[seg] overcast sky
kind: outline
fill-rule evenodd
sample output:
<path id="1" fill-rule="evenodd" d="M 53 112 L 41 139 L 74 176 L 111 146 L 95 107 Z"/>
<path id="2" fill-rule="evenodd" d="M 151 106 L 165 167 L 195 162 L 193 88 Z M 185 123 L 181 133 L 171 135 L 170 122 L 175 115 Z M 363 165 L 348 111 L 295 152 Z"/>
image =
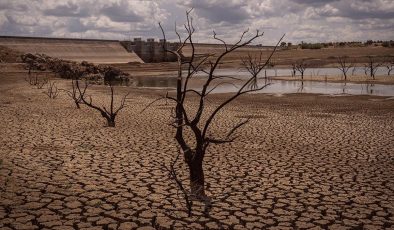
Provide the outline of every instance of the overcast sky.
<path id="1" fill-rule="evenodd" d="M 394 0 L 67 0 L 63 1 L 55 0 L 0 0 L 0 35 L 39 36 L 85 38 L 126 39 L 137 37 L 145 38 L 150 37 L 159 38 L 161 33 L 158 27 L 158 22 L 162 22 L 168 33 L 168 38 L 174 38 L 173 29 L 176 21 L 178 26 L 184 23 L 186 10 L 192 8 L 194 23 L 197 30 L 195 40 L 199 42 L 212 42 L 212 30 L 228 41 L 234 41 L 247 27 L 252 31 L 258 29 L 265 32 L 265 37 L 258 43 L 273 44 L 285 33 L 285 41 L 296 43 L 302 41 L 311 42 L 334 41 L 364 41 L 368 39 L 379 40 L 394 40 Z"/>

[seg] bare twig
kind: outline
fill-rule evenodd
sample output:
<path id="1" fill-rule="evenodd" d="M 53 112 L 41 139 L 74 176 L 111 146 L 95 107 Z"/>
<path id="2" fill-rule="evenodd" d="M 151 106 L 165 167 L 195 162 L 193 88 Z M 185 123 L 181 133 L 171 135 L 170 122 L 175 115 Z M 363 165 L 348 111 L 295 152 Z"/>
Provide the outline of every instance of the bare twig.
<path id="1" fill-rule="evenodd" d="M 340 56 L 338 57 L 337 58 L 337 63 L 340 65 L 337 67 L 340 71 L 341 69 L 342 74 L 343 74 L 345 82 L 347 79 L 347 72 L 353 67 L 353 63 L 349 62 L 346 56 Z"/>
<path id="2" fill-rule="evenodd" d="M 49 82 L 51 81 L 48 82 L 47 91 L 43 92 L 51 99 L 55 99 L 58 96 L 59 92 L 58 88 L 57 87 L 56 82 Z"/>
<path id="3" fill-rule="evenodd" d="M 101 107 L 93 104 L 91 95 L 88 100 L 85 95 L 86 94 L 86 90 L 88 86 L 88 84 L 85 80 L 85 86 L 83 90 L 80 88 L 78 79 L 77 81 L 76 79 L 76 87 L 80 96 L 81 101 L 86 105 L 91 108 L 95 109 L 101 113 L 102 117 L 106 118 L 108 127 L 115 127 L 115 119 L 119 111 L 123 109 L 125 106 L 126 97 L 130 94 L 128 93 L 122 97 L 119 107 L 115 109 L 114 106 L 114 89 L 112 85 L 109 86 L 110 88 L 111 95 L 110 100 L 110 106 L 108 110 L 105 106 Z"/>
<path id="4" fill-rule="evenodd" d="M 77 84 L 76 82 L 77 80 L 72 79 L 71 84 L 72 87 L 71 90 L 60 89 L 61 91 L 65 91 L 68 96 L 73 100 L 77 108 L 80 109 L 80 105 L 82 102 L 82 96 L 85 94 L 88 84 L 85 84 L 85 86 L 81 92 L 81 94 L 77 88 Z"/>

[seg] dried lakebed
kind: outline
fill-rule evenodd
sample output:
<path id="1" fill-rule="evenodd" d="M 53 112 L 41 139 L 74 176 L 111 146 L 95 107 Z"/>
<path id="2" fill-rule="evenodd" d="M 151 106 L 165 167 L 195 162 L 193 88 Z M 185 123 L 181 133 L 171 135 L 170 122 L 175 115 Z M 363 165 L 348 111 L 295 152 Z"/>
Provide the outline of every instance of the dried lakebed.
<path id="1" fill-rule="evenodd" d="M 250 118 L 250 123 L 239 132 L 239 138 L 233 143 L 210 147 L 204 164 L 208 192 L 213 199 L 213 207 L 205 214 L 203 204 L 195 202 L 194 217 L 188 218 L 179 200 L 176 187 L 162 169 L 162 164 L 168 164 L 177 152 L 173 131 L 168 125 L 171 107 L 163 101 L 141 114 L 141 110 L 150 102 L 166 92 L 143 90 L 133 90 L 127 102 L 128 106 L 118 114 L 116 129 L 103 127 L 104 121 L 96 112 L 84 107 L 80 110 L 75 109 L 71 100 L 63 94 L 53 101 L 40 91 L 29 86 L 23 80 L 18 83 L 9 82 L 0 86 L 0 136 L 0 229 L 171 229 L 308 229 L 392 229 L 394 225 L 394 102 L 383 97 L 358 96 L 340 97 L 327 97 L 304 94 L 275 97 L 261 94 L 242 97 L 230 106 L 219 116 L 211 135 L 219 135 L 240 119 Z M 105 103 L 104 88 L 98 85 L 97 90 L 90 91 L 94 101 Z M 213 95 L 210 101 L 215 105 L 227 95 Z M 182 179 L 187 177 L 183 163 L 180 170 Z M 65 81 L 59 81 L 59 87 L 66 88 Z M 119 91 L 127 91 L 129 87 L 119 87 Z M 120 97 L 124 92 L 117 91 Z"/>

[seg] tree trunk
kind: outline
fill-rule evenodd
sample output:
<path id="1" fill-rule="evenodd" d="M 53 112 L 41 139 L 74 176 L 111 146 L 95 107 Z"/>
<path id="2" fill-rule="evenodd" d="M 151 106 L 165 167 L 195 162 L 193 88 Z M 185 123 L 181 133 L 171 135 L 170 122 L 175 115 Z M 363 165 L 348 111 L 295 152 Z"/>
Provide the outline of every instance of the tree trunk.
<path id="1" fill-rule="evenodd" d="M 375 80 L 374 69 L 373 71 L 373 67 L 371 64 L 370 69 L 370 73 L 371 77 Z"/>
<path id="2" fill-rule="evenodd" d="M 197 198 L 204 198 L 205 196 L 205 191 L 204 184 L 205 184 L 203 168 L 202 166 L 203 162 L 202 159 L 196 159 L 192 160 L 188 163 L 190 176 L 190 184 L 191 194 Z"/>
<path id="3" fill-rule="evenodd" d="M 115 119 L 113 118 L 107 118 L 107 123 L 108 127 L 115 127 Z"/>

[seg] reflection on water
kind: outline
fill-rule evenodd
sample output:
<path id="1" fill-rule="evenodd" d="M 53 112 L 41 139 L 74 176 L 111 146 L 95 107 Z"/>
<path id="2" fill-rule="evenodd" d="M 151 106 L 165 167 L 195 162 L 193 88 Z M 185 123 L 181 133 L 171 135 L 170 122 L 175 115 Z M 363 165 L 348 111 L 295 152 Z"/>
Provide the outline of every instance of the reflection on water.
<path id="1" fill-rule="evenodd" d="M 132 85 L 136 87 L 149 87 L 168 88 L 175 88 L 176 86 L 176 78 L 172 77 L 149 77 L 143 76 L 145 77 L 135 77 L 133 80 L 133 81 Z"/>
<path id="2" fill-rule="evenodd" d="M 175 88 L 176 86 L 176 78 L 172 77 L 165 77 L 159 76 L 161 77 L 155 77 L 145 76 L 143 77 L 133 77 L 133 80 L 129 81 L 112 81 L 110 82 L 112 85 L 121 86 L 146 87 L 163 88 Z M 105 82 L 105 84 L 108 84 L 109 82 Z"/>
<path id="3" fill-rule="evenodd" d="M 305 77 L 314 76 L 342 76 L 342 72 L 337 68 L 306 68 L 304 75 Z M 259 74 L 259 77 L 276 76 L 274 77 L 281 76 L 293 76 L 293 69 L 289 68 L 269 68 L 271 69 L 266 69 Z M 232 76 L 245 77 L 249 77 L 250 75 L 246 70 L 240 69 L 241 70 L 233 69 L 218 69 L 215 73 L 218 75 Z M 348 76 L 355 75 L 365 75 L 365 67 L 352 67 L 348 72 Z M 376 76 L 387 76 L 387 67 L 378 67 L 377 69 Z M 204 76 L 204 73 L 199 73 L 198 76 Z M 296 74 L 299 75 L 298 71 Z"/>
<path id="4" fill-rule="evenodd" d="M 284 94 L 295 93 L 306 93 L 327 94 L 331 95 L 340 94 L 363 95 L 394 96 L 394 85 L 370 84 L 339 83 L 312 81 L 296 81 L 276 80 L 272 80 L 269 78 L 259 78 L 256 83 L 249 85 L 252 87 L 260 87 L 265 84 L 269 83 L 271 84 L 262 90 L 254 93 Z M 129 85 L 135 87 L 141 87 L 174 88 L 176 87 L 176 77 L 162 76 L 141 76 L 139 77 L 134 77 L 133 80 L 127 83 L 124 82 L 120 85 Z M 222 84 L 214 89 L 212 93 L 225 93 L 238 91 L 241 81 L 237 86 L 237 81 L 233 81 L 234 84 Z M 237 77 L 250 76 L 245 72 L 239 71 L 232 69 L 221 69 L 215 74 L 225 76 L 233 76 Z M 338 69 L 332 68 L 321 68 L 319 69 L 311 69 L 312 73 L 316 74 L 327 73 L 331 71 L 338 71 Z M 278 69 L 276 74 L 279 76 L 287 70 L 280 70 Z M 200 90 L 202 86 L 197 86 L 193 88 L 196 90 Z M 202 73 L 198 78 L 203 79 Z M 360 68 L 355 70 L 358 71 L 363 68 Z"/>
<path id="5" fill-rule="evenodd" d="M 363 95 L 393 96 L 394 96 L 394 85 L 370 84 L 339 83 L 324 82 L 310 81 L 293 81 L 273 80 L 269 81 L 261 79 L 258 82 L 258 86 L 260 87 L 265 84 L 270 83 L 270 85 L 265 88 L 257 93 L 281 94 L 298 93 L 306 93 L 327 94 L 331 95 L 340 94 Z M 238 90 L 240 85 L 236 86 L 227 84 L 226 85 L 222 85 L 216 88 L 212 93 L 223 93 L 234 92 Z"/>
<path id="6" fill-rule="evenodd" d="M 108 81 L 104 80 L 104 84 L 106 85 L 119 86 L 130 86 L 130 81 L 122 81 L 116 80 Z"/>

